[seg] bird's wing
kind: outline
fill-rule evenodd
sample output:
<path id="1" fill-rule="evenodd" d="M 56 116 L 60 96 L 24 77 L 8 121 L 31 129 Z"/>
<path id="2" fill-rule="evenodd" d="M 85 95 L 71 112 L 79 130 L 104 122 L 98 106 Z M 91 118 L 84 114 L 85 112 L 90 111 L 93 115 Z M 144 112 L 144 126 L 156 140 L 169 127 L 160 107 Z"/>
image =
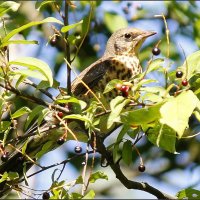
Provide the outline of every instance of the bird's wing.
<path id="1" fill-rule="evenodd" d="M 71 90 L 73 94 L 77 96 L 78 95 L 85 94 L 83 93 L 87 92 L 87 89 L 82 82 L 83 81 L 88 87 L 92 89 L 98 82 L 103 76 L 109 68 L 109 60 L 113 57 L 105 57 L 107 58 L 102 57 L 94 63 L 92 64 L 80 73 L 78 77 L 76 77 L 74 81 L 72 83 Z"/>

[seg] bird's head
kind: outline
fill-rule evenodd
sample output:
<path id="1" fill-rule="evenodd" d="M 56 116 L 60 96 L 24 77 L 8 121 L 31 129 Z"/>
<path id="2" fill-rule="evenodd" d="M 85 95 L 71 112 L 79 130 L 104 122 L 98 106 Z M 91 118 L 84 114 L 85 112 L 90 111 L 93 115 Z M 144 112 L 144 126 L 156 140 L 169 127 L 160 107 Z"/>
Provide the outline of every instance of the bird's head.
<path id="1" fill-rule="evenodd" d="M 122 55 L 137 56 L 139 50 L 141 46 L 146 38 L 155 34 L 156 34 L 156 32 L 148 31 L 144 31 L 139 29 L 133 28 L 124 28 L 118 30 L 112 34 L 107 43 L 106 50 L 104 55 L 109 56 Z"/>

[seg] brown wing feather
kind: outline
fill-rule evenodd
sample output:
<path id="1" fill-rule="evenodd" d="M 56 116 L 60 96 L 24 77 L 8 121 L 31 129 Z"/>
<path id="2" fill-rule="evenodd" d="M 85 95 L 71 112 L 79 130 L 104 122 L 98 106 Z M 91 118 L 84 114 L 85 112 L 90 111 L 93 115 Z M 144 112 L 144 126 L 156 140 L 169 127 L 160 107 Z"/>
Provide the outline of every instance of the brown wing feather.
<path id="1" fill-rule="evenodd" d="M 79 78 L 75 78 L 75 79 L 72 83 L 71 90 L 73 94 L 77 96 L 78 95 L 84 94 L 87 90 L 87 89 L 80 80 L 82 80 L 88 87 L 92 89 L 104 75 L 109 67 L 109 60 L 113 57 L 106 58 L 102 57 L 102 58 L 98 60 L 94 63 L 92 64 L 84 70 L 79 74 Z"/>

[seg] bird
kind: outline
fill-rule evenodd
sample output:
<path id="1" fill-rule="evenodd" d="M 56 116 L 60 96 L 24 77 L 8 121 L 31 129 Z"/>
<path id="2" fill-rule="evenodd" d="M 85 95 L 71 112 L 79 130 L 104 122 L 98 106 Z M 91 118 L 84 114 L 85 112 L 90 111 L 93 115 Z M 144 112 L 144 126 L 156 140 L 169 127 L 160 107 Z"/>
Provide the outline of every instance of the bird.
<path id="1" fill-rule="evenodd" d="M 87 99 L 88 95 L 88 86 L 94 93 L 103 92 L 105 87 L 108 82 L 114 79 L 119 79 L 127 81 L 131 78 L 142 72 L 142 70 L 138 56 L 139 50 L 145 39 L 157 33 L 156 32 L 150 31 L 146 31 L 134 28 L 124 28 L 118 30 L 112 34 L 107 43 L 105 51 L 102 57 L 88 67 L 80 73 L 78 77 L 72 82 L 71 87 L 71 91 L 74 96 L 81 97 L 85 96 Z M 27 145 L 26 152 L 27 155 L 32 158 L 37 157 L 37 154 L 41 149 L 46 142 L 52 141 L 51 145 L 48 150 L 49 151 L 56 148 L 57 138 L 63 135 L 63 129 L 58 129 L 57 127 L 53 129 L 36 135 L 29 138 L 29 141 L 25 144 Z M 8 157 L 10 158 L 5 163 L 1 163 L 0 168 L 0 173 L 3 174 L 7 171 L 18 172 L 20 179 L 23 175 L 24 171 L 24 162 L 19 162 L 19 158 L 23 156 L 20 152 L 16 151 Z M 6 194 L 13 188 L 8 185 L 6 180 L 0 183 L 0 197 Z M 30 163 L 26 164 L 27 171 L 33 164 L 31 161 Z M 37 126 L 36 129 L 31 129 L 33 133 L 37 131 Z M 75 127 L 76 131 L 77 133 L 77 127 Z M 79 132 L 83 131 L 81 129 Z"/>
<path id="2" fill-rule="evenodd" d="M 140 48 L 143 43 L 145 39 L 157 33 L 153 31 L 146 31 L 136 28 L 128 27 L 124 28 L 118 30 L 112 34 L 110 38 L 108 39 L 105 51 L 102 57 L 88 67 L 80 73 L 78 77 L 72 82 L 71 89 L 72 94 L 81 98 L 85 95 L 85 99 L 89 99 L 87 97 L 92 95 L 88 95 L 88 87 L 95 93 L 104 91 L 106 84 L 110 81 L 114 79 L 118 79 L 126 81 L 142 72 L 142 70 L 138 56 Z"/>

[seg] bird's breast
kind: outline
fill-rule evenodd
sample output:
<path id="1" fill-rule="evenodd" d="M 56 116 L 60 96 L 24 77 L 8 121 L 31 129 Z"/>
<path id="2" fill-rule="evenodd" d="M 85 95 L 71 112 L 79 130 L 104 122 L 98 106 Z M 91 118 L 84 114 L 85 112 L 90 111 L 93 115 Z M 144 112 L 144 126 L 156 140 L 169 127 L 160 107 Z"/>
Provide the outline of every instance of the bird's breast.
<path id="1" fill-rule="evenodd" d="M 139 59 L 135 56 L 118 56 L 114 58 L 110 61 L 110 68 L 107 73 L 113 78 L 111 79 L 116 79 L 127 80 L 131 78 L 140 73 L 141 73 L 141 68 L 139 63 Z"/>

